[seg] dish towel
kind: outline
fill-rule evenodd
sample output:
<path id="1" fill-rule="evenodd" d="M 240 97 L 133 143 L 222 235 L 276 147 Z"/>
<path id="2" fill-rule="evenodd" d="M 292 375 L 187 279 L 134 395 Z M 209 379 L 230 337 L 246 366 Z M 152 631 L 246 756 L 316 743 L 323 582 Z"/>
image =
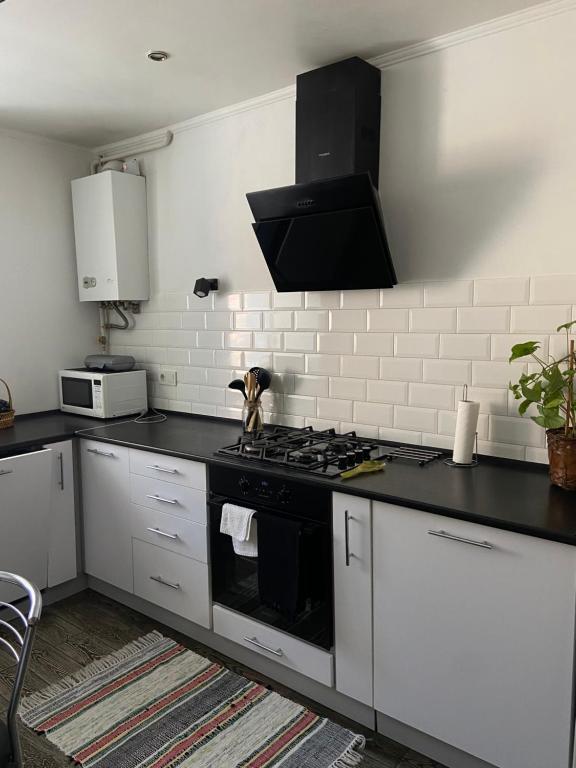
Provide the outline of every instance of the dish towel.
<path id="1" fill-rule="evenodd" d="M 255 514 L 255 510 L 228 503 L 225 503 L 222 508 L 222 513 L 220 527 L 220 532 L 231 536 L 234 551 L 236 554 L 248 557 L 258 557 L 257 521 L 253 519 Z"/>

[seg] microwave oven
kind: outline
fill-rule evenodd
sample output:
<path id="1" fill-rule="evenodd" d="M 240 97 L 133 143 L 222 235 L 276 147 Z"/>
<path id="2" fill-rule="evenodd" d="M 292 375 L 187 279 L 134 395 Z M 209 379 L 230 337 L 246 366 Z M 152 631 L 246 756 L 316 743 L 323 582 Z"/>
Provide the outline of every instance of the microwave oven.
<path id="1" fill-rule="evenodd" d="M 133 370 L 125 372 L 112 372 L 94 371 L 83 368 L 59 371 L 59 380 L 60 409 L 65 412 L 105 419 L 142 413 L 148 409 L 146 370 Z"/>

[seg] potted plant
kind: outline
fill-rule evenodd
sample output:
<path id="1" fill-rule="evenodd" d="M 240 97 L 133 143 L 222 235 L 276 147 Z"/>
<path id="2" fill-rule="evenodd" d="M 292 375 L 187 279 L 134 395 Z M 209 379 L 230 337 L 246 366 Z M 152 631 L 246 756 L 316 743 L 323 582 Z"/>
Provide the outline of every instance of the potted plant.
<path id="1" fill-rule="evenodd" d="M 576 372 L 576 363 L 574 341 L 571 337 L 571 330 L 576 324 L 576 320 L 559 326 L 556 332 L 566 332 L 566 355 L 559 360 L 543 360 L 538 353 L 540 346 L 538 342 L 530 341 L 512 346 L 509 362 L 530 356 L 538 367 L 538 371 L 522 374 L 517 384 L 509 384 L 516 400 L 521 400 L 518 410 L 521 415 L 525 414 L 531 406 L 536 408 L 538 415 L 531 417 L 534 422 L 546 429 L 551 482 L 556 485 L 567 490 L 576 490 L 576 404 L 574 394 L 574 379 Z"/>

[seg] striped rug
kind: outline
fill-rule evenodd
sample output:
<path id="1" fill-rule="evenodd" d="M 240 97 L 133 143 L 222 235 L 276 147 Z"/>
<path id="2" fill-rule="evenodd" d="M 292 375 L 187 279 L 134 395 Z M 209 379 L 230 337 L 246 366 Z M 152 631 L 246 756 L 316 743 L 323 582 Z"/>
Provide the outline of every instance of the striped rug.
<path id="1" fill-rule="evenodd" d="M 174 766 L 212 768 L 267 768 L 273 766 L 288 768 L 346 768 L 360 764 L 364 738 L 317 715 L 301 706 L 202 657 L 155 631 L 55 684 L 22 700 L 20 712 L 23 722 L 48 739 L 77 763 L 88 768 L 170 768 Z"/>

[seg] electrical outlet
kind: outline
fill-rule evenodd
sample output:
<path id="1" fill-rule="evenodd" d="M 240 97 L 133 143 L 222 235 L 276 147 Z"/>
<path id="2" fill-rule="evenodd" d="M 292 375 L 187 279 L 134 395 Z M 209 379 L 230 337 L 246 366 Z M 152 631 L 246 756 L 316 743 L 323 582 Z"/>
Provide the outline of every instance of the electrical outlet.
<path id="1" fill-rule="evenodd" d="M 159 376 L 159 383 L 166 386 L 177 386 L 177 372 L 178 371 L 174 370 L 165 369 L 160 371 Z"/>

